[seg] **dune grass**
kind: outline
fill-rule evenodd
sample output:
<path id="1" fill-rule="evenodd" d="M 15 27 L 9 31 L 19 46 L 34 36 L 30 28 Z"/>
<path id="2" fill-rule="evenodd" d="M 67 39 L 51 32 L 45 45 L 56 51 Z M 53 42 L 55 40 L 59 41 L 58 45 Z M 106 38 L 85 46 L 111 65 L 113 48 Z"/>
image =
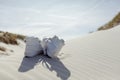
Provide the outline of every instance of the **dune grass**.
<path id="1" fill-rule="evenodd" d="M 98 27 L 98 31 L 102 30 L 106 30 L 114 27 L 120 24 L 120 11 L 113 19 L 106 24 L 102 26 L 99 28 Z"/>
<path id="2" fill-rule="evenodd" d="M 18 45 L 17 39 L 24 40 L 25 36 L 17 34 L 10 33 L 8 32 L 4 32 L 0 31 L 0 35 L 1 33 L 0 38 L 0 42 L 5 42 L 3 43 L 9 44 Z"/>

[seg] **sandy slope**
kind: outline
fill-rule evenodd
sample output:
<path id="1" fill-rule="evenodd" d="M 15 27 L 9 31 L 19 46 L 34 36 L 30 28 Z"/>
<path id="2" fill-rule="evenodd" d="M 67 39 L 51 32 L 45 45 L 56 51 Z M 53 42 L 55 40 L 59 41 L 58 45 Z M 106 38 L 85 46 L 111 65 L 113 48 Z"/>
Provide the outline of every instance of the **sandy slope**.
<path id="1" fill-rule="evenodd" d="M 119 26 L 112 29 L 104 31 L 93 33 L 82 38 L 80 38 L 72 40 L 66 42 L 66 44 L 62 50 L 61 53 L 64 53 L 58 57 L 60 58 L 58 59 L 50 59 L 44 56 L 39 56 L 32 58 L 26 59 L 28 58 L 22 58 L 24 57 L 24 53 L 25 45 L 26 44 L 22 43 L 18 46 L 7 46 L 10 48 L 15 49 L 14 53 L 11 53 L 10 56 L 1 56 L 0 59 L 0 80 L 120 80 L 120 35 L 119 37 L 120 31 L 120 26 Z"/>

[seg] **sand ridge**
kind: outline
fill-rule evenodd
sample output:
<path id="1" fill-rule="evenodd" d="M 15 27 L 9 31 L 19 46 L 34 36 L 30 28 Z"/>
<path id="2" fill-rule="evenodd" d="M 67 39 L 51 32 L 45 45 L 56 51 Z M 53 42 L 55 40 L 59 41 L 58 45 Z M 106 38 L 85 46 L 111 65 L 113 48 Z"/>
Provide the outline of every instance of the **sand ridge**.
<path id="1" fill-rule="evenodd" d="M 62 55 L 60 55 L 58 59 L 51 59 L 41 55 L 29 59 L 24 57 L 25 44 L 21 42 L 21 45 L 19 46 L 7 46 L 8 48 L 10 47 L 15 50 L 10 56 L 0 57 L 0 80 L 120 80 L 120 53 L 119 47 L 120 49 L 120 36 L 119 38 L 120 30 L 120 26 L 118 26 L 114 28 L 109 30 L 96 32 L 88 35 L 84 37 L 71 40 L 68 41 L 67 40 L 65 45 L 61 51 Z"/>

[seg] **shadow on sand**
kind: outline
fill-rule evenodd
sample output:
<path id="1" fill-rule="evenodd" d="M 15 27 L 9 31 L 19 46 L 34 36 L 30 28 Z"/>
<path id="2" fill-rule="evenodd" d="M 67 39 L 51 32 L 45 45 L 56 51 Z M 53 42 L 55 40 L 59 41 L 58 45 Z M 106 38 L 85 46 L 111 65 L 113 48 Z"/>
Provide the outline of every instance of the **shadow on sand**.
<path id="1" fill-rule="evenodd" d="M 25 72 L 30 70 L 34 68 L 36 65 L 41 64 L 46 68 L 50 70 L 48 71 L 55 71 L 56 72 L 56 76 L 60 78 L 62 80 L 66 80 L 70 77 L 71 73 L 70 72 L 65 66 L 58 58 L 54 59 L 52 59 L 42 55 L 39 55 L 41 56 L 37 56 L 32 58 L 23 58 L 22 62 L 18 70 L 20 72 Z"/>

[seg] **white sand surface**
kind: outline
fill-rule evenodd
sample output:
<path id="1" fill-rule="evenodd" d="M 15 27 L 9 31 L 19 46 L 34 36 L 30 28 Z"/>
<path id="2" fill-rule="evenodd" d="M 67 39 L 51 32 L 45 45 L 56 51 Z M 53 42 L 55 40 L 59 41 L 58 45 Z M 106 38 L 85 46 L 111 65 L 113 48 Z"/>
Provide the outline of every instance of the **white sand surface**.
<path id="1" fill-rule="evenodd" d="M 8 56 L 0 56 L 0 80 L 120 80 L 120 26 L 119 26 L 112 29 L 103 31 L 96 32 L 83 37 L 67 41 L 66 44 L 61 51 L 61 53 L 63 54 L 59 55 L 59 59 L 51 59 L 44 56 L 38 56 L 31 58 L 24 58 L 24 55 L 25 45 L 22 41 L 21 44 L 19 46 L 15 46 L 7 45 L 0 43 L 0 45 L 6 46 L 9 50 L 9 48 L 14 50 L 15 51 Z"/>

